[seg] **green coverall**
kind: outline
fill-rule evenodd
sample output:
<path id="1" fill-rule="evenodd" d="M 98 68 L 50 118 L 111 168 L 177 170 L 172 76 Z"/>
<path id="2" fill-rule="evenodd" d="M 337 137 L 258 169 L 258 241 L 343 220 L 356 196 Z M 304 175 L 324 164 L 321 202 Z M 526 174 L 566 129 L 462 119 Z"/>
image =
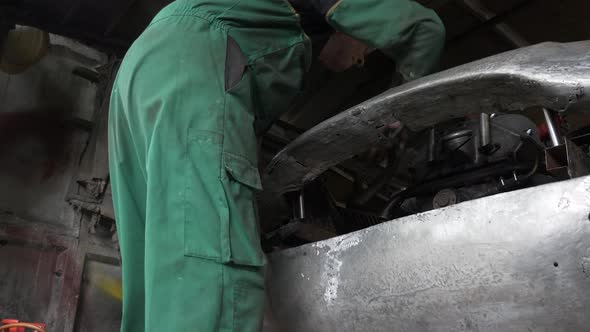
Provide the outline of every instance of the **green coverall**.
<path id="1" fill-rule="evenodd" d="M 110 177 L 123 267 L 123 310 L 122 331 L 260 331 L 264 304 L 264 256 L 260 248 L 254 196 L 262 188 L 257 167 L 256 128 L 264 129 L 285 110 L 301 88 L 303 76 L 310 64 L 310 42 L 299 26 L 298 17 L 288 3 L 281 0 L 177 0 L 161 11 L 129 50 L 122 63 L 112 90 L 109 119 Z M 442 48 L 445 30 L 435 13 L 407 0 L 342 0 L 331 7 L 325 18 L 333 27 L 385 52 L 396 60 L 403 75 L 410 79 L 428 72 L 436 61 Z"/>

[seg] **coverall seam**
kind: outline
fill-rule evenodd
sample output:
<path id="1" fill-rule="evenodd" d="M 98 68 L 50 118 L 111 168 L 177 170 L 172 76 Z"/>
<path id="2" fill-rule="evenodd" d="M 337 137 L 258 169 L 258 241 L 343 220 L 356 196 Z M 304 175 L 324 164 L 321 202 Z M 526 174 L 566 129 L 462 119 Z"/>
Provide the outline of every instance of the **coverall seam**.
<path id="1" fill-rule="evenodd" d="M 231 259 L 231 244 L 228 245 L 228 249 L 229 253 L 226 253 L 225 246 L 229 241 L 230 231 L 229 229 L 231 221 L 229 215 L 229 206 L 222 180 L 222 177 L 225 170 L 223 157 L 226 141 L 225 132 L 226 128 L 227 104 L 228 94 L 224 90 L 223 106 L 222 110 L 223 110 L 221 125 L 222 129 L 221 143 L 221 147 L 218 161 L 220 166 L 218 172 L 218 183 L 220 186 L 223 193 L 223 199 L 221 199 L 223 204 L 221 213 L 222 212 L 227 215 L 220 216 L 220 229 L 219 235 L 220 253 L 220 259 L 223 263 L 227 254 L 228 260 Z M 225 52 L 227 53 L 227 43 L 228 33 L 225 34 L 226 40 L 226 48 Z M 224 233 L 227 234 L 228 241 L 224 241 Z M 221 228 L 225 226 L 228 228 L 226 233 Z M 222 221 L 226 220 L 226 222 Z"/>
<path id="2" fill-rule="evenodd" d="M 222 263 L 220 267 L 221 273 L 222 287 L 221 291 L 222 295 L 221 297 L 222 299 L 226 299 L 227 294 L 226 283 L 229 281 L 225 279 L 229 277 L 228 276 L 226 269 L 226 265 Z M 228 313 L 224 312 L 224 308 L 228 307 L 222 303 L 220 309 L 222 321 L 223 317 Z M 234 304 L 233 298 L 232 297 L 231 301 L 232 313 L 231 319 L 232 323 L 232 328 L 234 323 L 233 311 Z"/>
<path id="3" fill-rule="evenodd" d="M 246 156 L 238 154 L 231 152 L 225 152 L 225 151 L 222 153 L 226 154 L 231 155 L 229 156 L 235 157 L 242 160 L 247 162 L 248 163 L 250 167 L 254 168 L 258 168 L 251 164 L 253 163 L 246 157 Z M 225 162 L 224 165 L 226 165 Z"/>
<path id="4" fill-rule="evenodd" d="M 232 309 L 232 317 L 233 315 L 232 324 L 232 331 L 238 331 L 237 329 L 235 316 L 237 316 L 236 313 L 237 309 L 235 305 L 235 299 L 238 298 L 239 293 L 237 285 L 238 283 L 237 281 L 236 283 L 232 288 L 232 302 L 233 306 Z"/>
<path id="5" fill-rule="evenodd" d="M 154 139 L 154 132 L 158 129 L 161 117 L 162 117 L 164 112 L 160 111 L 156 117 L 148 142 L 146 149 L 146 158 L 145 177 L 146 185 L 149 179 L 150 168 L 151 162 L 148 162 L 150 158 Z M 175 75 L 175 82 L 174 84 L 176 87 L 177 83 L 177 79 L 178 75 Z M 175 97 L 175 108 L 177 108 L 177 102 Z M 187 144 L 184 144 L 188 146 L 188 141 Z"/>
<path id="6" fill-rule="evenodd" d="M 190 253 L 185 253 L 184 256 L 187 257 L 202 259 L 204 259 L 218 263 L 224 263 L 218 257 L 212 256 L 202 255 Z"/>
<path id="7" fill-rule="evenodd" d="M 224 20 L 219 19 L 219 15 L 216 15 L 212 13 L 195 8 L 195 12 L 189 15 L 201 18 L 208 21 L 211 25 L 213 27 L 218 29 L 227 34 L 231 28 L 232 27 L 223 21 Z"/>
<path id="8" fill-rule="evenodd" d="M 135 152 L 135 156 L 138 160 L 142 160 L 140 154 L 137 142 L 134 136 L 135 135 L 131 135 L 131 141 Z M 144 169 L 144 167 L 139 167 L 141 171 L 141 173 L 143 180 L 147 183 L 148 174 L 147 165 Z M 132 132 L 129 119 L 127 112 L 123 112 L 123 115 L 125 119 L 125 123 L 127 127 L 128 132 Z M 117 98 L 119 98 L 119 88 L 118 83 L 117 86 L 113 85 L 114 89 L 116 87 L 117 94 Z M 124 106 L 124 109 L 128 108 Z M 120 162 L 121 165 L 124 162 Z M 112 99 L 112 94 L 111 97 Z"/>
<path id="9" fill-rule="evenodd" d="M 256 182 L 255 184 L 247 183 L 247 180 L 240 179 L 240 178 L 232 174 L 236 174 L 235 170 L 228 166 L 226 166 L 226 167 L 230 174 L 231 179 L 221 179 L 219 180 L 226 181 L 232 181 L 239 184 L 241 186 L 246 187 L 251 190 L 256 191 L 260 191 L 261 189 L 257 186 Z"/>
<path id="10" fill-rule="evenodd" d="M 226 231 L 220 230 L 220 236 L 221 256 L 220 263 L 225 264 L 231 262 L 232 255 L 231 240 L 231 222 L 232 222 L 229 209 L 229 199 L 222 179 L 220 177 L 219 182 L 221 189 L 222 196 L 221 201 L 223 204 L 221 212 L 225 214 L 221 218 L 221 226 L 227 227 Z M 221 167 L 223 170 L 225 168 Z M 225 253 L 222 251 L 226 251 Z"/>
<path id="11" fill-rule="evenodd" d="M 269 51 L 266 50 L 259 52 L 253 54 L 251 60 L 249 57 L 249 61 L 248 65 L 255 65 L 254 62 L 266 56 L 286 50 L 299 45 L 300 44 L 301 44 L 305 45 L 306 41 L 307 40 L 297 40 L 299 41 L 292 42 L 292 43 L 280 48 Z"/>
<path id="12" fill-rule="evenodd" d="M 212 27 L 217 28 L 222 31 L 227 32 L 229 29 L 227 24 L 219 20 L 212 14 L 203 11 L 195 8 L 195 12 L 189 13 L 177 13 L 168 15 L 160 18 L 150 23 L 146 29 L 150 27 L 155 24 L 167 19 L 177 17 L 192 17 L 200 19 L 205 21 L 209 23 Z"/>
<path id="13" fill-rule="evenodd" d="M 200 142 L 207 141 L 202 139 L 204 138 L 210 138 L 212 135 L 220 137 L 223 136 L 223 133 L 219 131 L 202 129 L 194 129 L 188 128 L 190 129 L 187 137 L 189 141 L 202 141 Z M 202 136 L 195 133 L 200 133 L 205 134 Z M 216 143 L 216 145 L 220 145 L 222 143 Z"/>
<path id="14" fill-rule="evenodd" d="M 173 18 L 178 17 L 186 17 L 191 16 L 202 19 L 204 20 L 205 19 L 199 16 L 190 15 L 182 14 L 171 14 L 157 19 L 150 23 L 146 28 L 146 29 L 162 21 Z"/>
<path id="15" fill-rule="evenodd" d="M 179 15 L 171 14 L 173 15 L 166 16 L 153 21 L 146 27 L 146 30 L 152 26 L 162 21 L 177 16 L 181 16 Z"/>
<path id="16" fill-rule="evenodd" d="M 226 146 L 226 139 L 225 134 L 226 126 L 227 106 L 228 92 L 224 90 L 223 107 L 223 113 L 221 127 L 222 127 L 221 150 L 219 157 L 220 166 L 219 170 L 218 177 L 221 180 L 223 176 L 223 171 L 225 170 L 224 165 L 224 160 L 223 156 Z M 227 39 L 229 36 L 229 34 L 226 34 L 226 55 L 227 53 Z M 244 80 L 243 76 L 241 80 Z"/>
<path id="17" fill-rule="evenodd" d="M 226 130 L 228 110 L 227 112 L 229 93 L 223 89 L 223 111 L 221 125 L 222 136 L 221 137 L 221 149 L 218 158 L 219 158 L 218 183 L 220 185 L 223 196 L 220 202 L 223 204 L 221 213 L 225 214 L 220 218 L 220 229 L 219 235 L 220 251 L 220 257 L 222 262 L 230 261 L 232 256 L 231 251 L 232 251 L 230 238 L 231 234 L 230 226 L 231 222 L 230 218 L 229 203 L 222 178 L 225 172 L 224 161 L 223 155 L 226 148 Z M 223 30 L 225 37 L 225 53 L 227 56 L 227 43 L 229 36 L 228 30 Z M 228 228 L 224 231 L 221 227 L 226 227 Z M 225 76 L 225 68 L 223 73 Z M 241 80 L 245 79 L 243 76 Z M 222 27 L 226 27 L 223 24 Z"/>
<path id="18" fill-rule="evenodd" d="M 227 12 L 232 10 L 234 8 L 241 3 L 242 0 L 237 0 L 237 1 L 228 8 L 227 8 L 220 13 L 215 17 L 216 19 L 223 15 Z"/>

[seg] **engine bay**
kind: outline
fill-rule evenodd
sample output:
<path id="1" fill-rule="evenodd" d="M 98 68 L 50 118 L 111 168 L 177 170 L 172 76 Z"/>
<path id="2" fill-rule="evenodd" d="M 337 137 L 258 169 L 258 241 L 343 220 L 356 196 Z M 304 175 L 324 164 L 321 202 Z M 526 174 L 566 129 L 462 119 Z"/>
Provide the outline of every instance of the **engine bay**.
<path id="1" fill-rule="evenodd" d="M 329 119 L 300 135 L 287 133 L 292 129 L 285 125 L 281 130 L 270 131 L 270 135 L 295 138 L 279 151 L 268 164 L 262 178 L 267 192 L 258 201 L 266 208 L 273 205 L 274 220 L 261 219 L 271 243 L 267 248 L 297 245 L 351 232 L 386 221 L 500 193 L 587 175 L 590 170 L 587 135 L 590 128 L 580 121 L 588 111 L 588 98 L 585 93 L 590 84 L 587 78 L 588 41 L 566 44 L 545 43 L 505 53 L 451 69 L 391 89 Z M 286 200 L 281 203 L 281 194 L 285 194 Z"/>

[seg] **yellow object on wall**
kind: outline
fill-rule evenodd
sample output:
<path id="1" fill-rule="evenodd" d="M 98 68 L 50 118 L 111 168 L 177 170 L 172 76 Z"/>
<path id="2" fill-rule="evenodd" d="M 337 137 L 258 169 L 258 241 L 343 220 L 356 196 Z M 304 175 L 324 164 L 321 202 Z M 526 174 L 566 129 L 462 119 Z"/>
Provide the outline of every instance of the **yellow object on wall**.
<path id="1" fill-rule="evenodd" d="M 122 295 L 122 287 L 121 280 L 110 277 L 111 276 L 101 275 L 97 280 L 97 287 L 105 293 L 118 301 L 122 301 L 123 296 Z"/>
<path id="2" fill-rule="evenodd" d="M 49 47 L 49 34 L 42 30 L 26 26 L 18 26 L 13 30 L 9 31 L 6 37 L 0 56 L 0 70 L 9 74 L 16 74 L 21 73 L 36 63 L 46 54 Z"/>

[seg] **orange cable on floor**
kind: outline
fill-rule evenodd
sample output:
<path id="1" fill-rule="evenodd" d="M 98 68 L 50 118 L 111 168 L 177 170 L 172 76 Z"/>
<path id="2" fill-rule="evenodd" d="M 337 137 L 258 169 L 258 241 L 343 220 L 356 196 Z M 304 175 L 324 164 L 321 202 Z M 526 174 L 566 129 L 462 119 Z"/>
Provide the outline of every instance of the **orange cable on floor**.
<path id="1" fill-rule="evenodd" d="M 33 324 L 27 323 L 13 323 L 1 326 L 0 327 L 0 331 L 1 331 L 12 328 L 21 327 L 32 329 L 39 332 L 46 332 L 45 329 Z"/>

